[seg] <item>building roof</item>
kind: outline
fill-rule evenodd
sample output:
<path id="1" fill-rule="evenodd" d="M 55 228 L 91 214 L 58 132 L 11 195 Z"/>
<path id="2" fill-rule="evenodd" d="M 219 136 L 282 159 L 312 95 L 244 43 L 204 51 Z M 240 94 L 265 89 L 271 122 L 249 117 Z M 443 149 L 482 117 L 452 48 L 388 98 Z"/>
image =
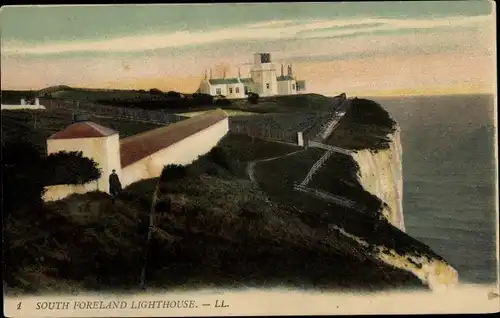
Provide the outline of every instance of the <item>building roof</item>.
<path id="1" fill-rule="evenodd" d="M 128 166 L 154 153 L 170 146 L 190 136 L 207 128 L 228 117 L 227 113 L 221 109 L 216 109 L 166 126 L 120 140 L 120 154 L 122 167 Z"/>
<path id="2" fill-rule="evenodd" d="M 212 85 L 233 84 L 236 84 L 240 83 L 240 82 L 238 78 L 221 78 L 219 79 L 209 79 L 209 83 Z"/>
<path id="3" fill-rule="evenodd" d="M 292 76 L 288 75 L 282 75 L 278 77 L 277 76 L 277 81 L 285 81 L 294 80 L 294 78 Z"/>
<path id="4" fill-rule="evenodd" d="M 245 84 L 252 84 L 253 82 L 252 78 L 240 78 L 240 81 Z"/>
<path id="5" fill-rule="evenodd" d="M 106 137 L 112 135 L 117 134 L 117 132 L 109 128 L 104 127 L 100 125 L 90 121 L 83 121 L 81 122 L 76 122 L 71 124 L 62 130 L 50 136 L 48 139 L 52 140 L 57 139 L 72 139 L 89 138 L 93 138 Z"/>

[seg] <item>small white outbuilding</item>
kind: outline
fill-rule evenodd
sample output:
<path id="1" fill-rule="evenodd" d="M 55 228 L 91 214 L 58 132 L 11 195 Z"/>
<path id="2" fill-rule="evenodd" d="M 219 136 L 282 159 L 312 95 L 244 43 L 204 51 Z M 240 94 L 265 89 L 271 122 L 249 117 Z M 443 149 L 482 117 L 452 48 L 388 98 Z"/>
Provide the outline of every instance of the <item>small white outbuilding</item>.
<path id="1" fill-rule="evenodd" d="M 114 168 L 117 174 L 121 177 L 120 149 L 119 133 L 115 131 L 90 121 L 78 121 L 71 124 L 64 129 L 54 134 L 47 139 L 47 153 L 49 154 L 61 151 L 81 151 L 84 157 L 92 158 L 101 170 L 101 177 L 97 182 L 99 191 L 105 192 L 109 193 L 109 176 Z"/>

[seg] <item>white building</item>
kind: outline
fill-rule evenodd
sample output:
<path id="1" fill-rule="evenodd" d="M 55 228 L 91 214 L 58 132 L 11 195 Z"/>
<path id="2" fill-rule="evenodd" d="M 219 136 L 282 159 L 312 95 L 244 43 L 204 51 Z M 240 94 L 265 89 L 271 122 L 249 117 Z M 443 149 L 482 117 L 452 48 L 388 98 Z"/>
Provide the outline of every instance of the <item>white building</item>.
<path id="1" fill-rule="evenodd" d="M 101 177 L 97 182 L 97 190 L 104 192 L 109 192 L 109 176 L 114 168 L 120 177 L 121 168 L 120 157 L 120 142 L 118 132 L 89 121 L 80 121 L 71 124 L 61 131 L 54 134 L 47 139 L 47 154 L 56 153 L 60 151 L 81 151 L 84 157 L 92 158 L 101 170 Z"/>
<path id="2" fill-rule="evenodd" d="M 35 98 L 34 104 L 28 103 L 25 99 L 21 99 L 20 101 L 20 105 L 1 104 L 1 110 L 44 110 L 46 106 L 40 105 L 40 103 L 39 98 Z"/>
<path id="3" fill-rule="evenodd" d="M 289 95 L 297 94 L 305 92 L 305 81 L 297 81 L 292 72 L 292 65 L 287 65 L 287 75 L 284 74 L 284 65 L 281 65 L 281 75 L 277 76 L 276 64 L 272 63 L 270 53 L 255 53 L 254 60 L 250 72 L 250 77 L 246 78 L 241 78 L 240 74 L 235 78 L 212 78 L 211 73 L 208 79 L 206 74 L 200 85 L 198 92 L 212 95 L 213 96 L 222 95 L 228 98 L 244 98 L 250 92 L 256 93 L 260 96 Z"/>
<path id="4" fill-rule="evenodd" d="M 169 164 L 188 165 L 200 156 L 209 152 L 229 131 L 229 121 L 227 113 L 219 108 L 178 122 L 120 140 L 118 132 L 87 120 L 72 123 L 64 129 L 51 136 L 47 140 L 47 150 L 48 154 L 64 151 L 81 151 L 84 157 L 92 158 L 101 170 L 101 177 L 97 180 L 83 185 L 71 184 L 49 186 L 45 187 L 44 201 L 52 201 L 62 199 L 74 193 L 85 193 L 96 190 L 109 193 L 109 175 L 115 169 L 123 187 L 144 179 L 155 178 L 160 176 L 164 167 Z"/>

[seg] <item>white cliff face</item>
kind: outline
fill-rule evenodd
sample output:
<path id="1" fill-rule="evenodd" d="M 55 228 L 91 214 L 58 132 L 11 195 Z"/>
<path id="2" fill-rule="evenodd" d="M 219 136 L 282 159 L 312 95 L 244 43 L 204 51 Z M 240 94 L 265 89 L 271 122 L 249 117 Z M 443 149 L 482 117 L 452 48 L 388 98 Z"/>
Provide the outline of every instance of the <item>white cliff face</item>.
<path id="1" fill-rule="evenodd" d="M 418 278 L 433 291 L 443 291 L 456 286 L 458 283 L 458 273 L 454 268 L 442 260 L 434 259 L 424 256 L 410 254 L 405 254 L 399 253 L 392 249 L 382 246 L 375 246 L 375 258 L 391 266 L 410 272 Z M 364 247 L 370 246 L 370 244 L 357 236 L 347 233 L 341 228 L 332 224 L 329 228 L 354 241 L 358 244 Z"/>
<path id="2" fill-rule="evenodd" d="M 395 132 L 387 136 L 391 140 L 389 149 L 375 151 L 371 150 L 364 150 L 356 151 L 352 156 L 359 166 L 358 180 L 365 190 L 376 196 L 385 203 L 382 213 L 391 224 L 403 231 L 405 230 L 402 202 L 403 198 L 402 147 L 400 139 L 400 130 L 399 125 Z M 409 271 L 416 276 L 433 291 L 445 289 L 454 286 L 458 283 L 458 274 L 456 270 L 444 261 L 423 256 L 416 255 L 412 253 L 402 254 L 383 246 L 377 246 L 375 257 L 381 261 L 397 268 Z M 341 232 L 341 233 L 353 239 L 363 246 L 367 246 L 368 243 Z"/>
<path id="3" fill-rule="evenodd" d="M 404 218 L 402 205 L 403 193 L 402 158 L 402 146 L 400 140 L 400 130 L 399 126 L 394 133 L 388 136 L 391 140 L 389 149 L 375 151 L 366 149 L 354 152 L 353 157 L 359 165 L 358 180 L 365 190 L 376 196 L 387 204 L 382 212 L 389 222 L 404 232 L 405 230 Z"/>

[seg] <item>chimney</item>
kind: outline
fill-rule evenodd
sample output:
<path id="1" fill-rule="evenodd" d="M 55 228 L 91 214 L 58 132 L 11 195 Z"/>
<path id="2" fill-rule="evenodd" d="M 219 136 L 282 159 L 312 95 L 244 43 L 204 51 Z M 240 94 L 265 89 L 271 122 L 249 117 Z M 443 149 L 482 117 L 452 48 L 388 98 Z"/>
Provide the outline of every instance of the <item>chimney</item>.
<path id="1" fill-rule="evenodd" d="M 290 64 L 288 67 L 288 75 L 291 76 L 292 76 L 292 67 Z"/>
<path id="2" fill-rule="evenodd" d="M 210 73 L 209 76 L 210 74 L 210 79 L 212 79 L 212 68 L 210 68 Z"/>
<path id="3" fill-rule="evenodd" d="M 205 68 L 204 74 L 204 78 L 206 81 L 207 77 L 207 71 Z"/>
<path id="4" fill-rule="evenodd" d="M 284 66 L 285 65 L 281 64 L 281 76 L 285 75 L 284 74 Z"/>
<path id="5" fill-rule="evenodd" d="M 223 73 L 223 77 L 225 80 L 226 76 L 226 71 L 224 68 Z"/>
<path id="6" fill-rule="evenodd" d="M 39 98 L 36 98 L 35 101 L 35 105 L 38 105 L 36 106 L 40 105 L 39 100 Z"/>
<path id="7" fill-rule="evenodd" d="M 241 78 L 241 75 L 240 68 L 238 65 L 238 78 Z"/>

